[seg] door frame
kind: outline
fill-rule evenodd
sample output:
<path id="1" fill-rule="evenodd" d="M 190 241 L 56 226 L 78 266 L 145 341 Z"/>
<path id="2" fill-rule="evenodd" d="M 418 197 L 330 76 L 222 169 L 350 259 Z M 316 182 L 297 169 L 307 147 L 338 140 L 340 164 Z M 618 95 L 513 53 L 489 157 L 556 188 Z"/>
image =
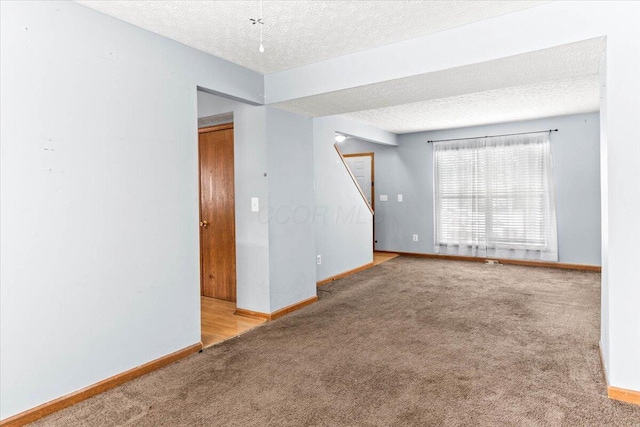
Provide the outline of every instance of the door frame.
<path id="1" fill-rule="evenodd" d="M 200 134 L 232 129 L 234 129 L 234 123 L 232 122 L 217 125 L 198 128 L 198 141 L 197 139 L 198 147 L 198 205 L 199 223 L 202 223 L 202 180 L 201 173 L 202 169 L 200 143 Z M 202 243 L 203 234 L 199 226 L 199 266 L 200 288 L 199 297 L 202 297 L 204 289 L 203 284 L 203 241 Z M 234 133 L 234 197 L 235 195 L 235 131 Z M 235 272 L 236 276 L 236 296 L 237 294 L 237 267 Z M 234 227 L 234 243 L 236 233 L 237 223 Z M 234 204 L 235 202 L 235 196 L 234 198 Z"/>
<path id="2" fill-rule="evenodd" d="M 347 158 L 352 157 L 367 157 L 365 156 L 371 157 L 371 202 L 370 204 L 375 213 L 375 164 L 374 160 L 375 152 L 362 152 L 364 153 L 359 153 L 343 154 L 343 157 Z"/>
<path id="3" fill-rule="evenodd" d="M 371 157 L 371 201 L 370 205 L 372 212 L 373 216 L 372 221 L 373 233 L 373 251 L 375 252 L 375 195 L 375 152 L 364 152 L 362 153 L 357 153 L 343 154 L 343 158 L 358 157 Z M 353 181 L 358 185 L 357 181 Z"/>

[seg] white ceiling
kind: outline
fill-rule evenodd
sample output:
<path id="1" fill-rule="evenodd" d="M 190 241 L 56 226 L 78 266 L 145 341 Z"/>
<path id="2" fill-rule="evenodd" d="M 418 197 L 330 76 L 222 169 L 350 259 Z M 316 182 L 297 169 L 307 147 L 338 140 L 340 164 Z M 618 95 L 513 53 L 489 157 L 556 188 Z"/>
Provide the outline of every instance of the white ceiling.
<path id="1" fill-rule="evenodd" d="M 81 4 L 166 37 L 265 74 L 279 71 L 459 26 L 545 3 L 546 1 L 268 1 L 263 2 L 264 39 L 265 53 L 259 53 L 259 25 L 251 25 L 249 19 L 259 17 L 259 1 L 116 1 L 100 1 L 78 0 Z"/>
<path id="2" fill-rule="evenodd" d="M 406 133 L 431 130 L 456 128 L 517 121 L 598 111 L 599 107 L 599 76 L 594 75 L 555 81 L 516 86 L 444 98 L 439 98 L 413 103 L 344 114 L 344 117 L 371 124 L 394 133 Z"/>
<path id="3" fill-rule="evenodd" d="M 506 58 L 368 85 L 272 104 L 277 107 L 300 114 L 316 117 L 337 114 L 374 125 L 395 133 L 403 133 L 505 122 L 588 112 L 599 111 L 599 83 L 598 76 L 601 56 L 605 45 L 604 38 L 597 38 Z"/>
<path id="4" fill-rule="evenodd" d="M 362 86 L 271 104 L 282 109 L 313 117 L 332 115 L 448 97 L 503 88 L 598 74 L 601 54 L 605 43 L 603 37 L 490 61 Z"/>

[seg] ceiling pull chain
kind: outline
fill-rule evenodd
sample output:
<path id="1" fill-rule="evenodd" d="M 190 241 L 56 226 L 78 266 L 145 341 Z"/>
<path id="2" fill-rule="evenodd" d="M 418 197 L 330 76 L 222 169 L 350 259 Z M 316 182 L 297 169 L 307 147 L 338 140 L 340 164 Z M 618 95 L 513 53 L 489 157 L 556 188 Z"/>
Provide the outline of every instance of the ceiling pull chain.
<path id="1" fill-rule="evenodd" d="M 262 20 L 263 16 L 263 0 L 260 0 L 260 13 L 259 20 L 261 25 L 260 28 L 260 43 L 259 50 L 262 54 L 264 52 L 263 39 L 263 26 L 264 24 Z"/>
<path id="2" fill-rule="evenodd" d="M 264 51 L 263 38 L 263 28 L 264 22 L 262 18 L 263 8 L 263 1 L 261 0 L 259 2 L 259 16 L 257 19 L 253 18 L 250 18 L 250 22 L 254 25 L 259 24 L 260 26 L 260 39 L 259 52 L 263 53 Z"/>

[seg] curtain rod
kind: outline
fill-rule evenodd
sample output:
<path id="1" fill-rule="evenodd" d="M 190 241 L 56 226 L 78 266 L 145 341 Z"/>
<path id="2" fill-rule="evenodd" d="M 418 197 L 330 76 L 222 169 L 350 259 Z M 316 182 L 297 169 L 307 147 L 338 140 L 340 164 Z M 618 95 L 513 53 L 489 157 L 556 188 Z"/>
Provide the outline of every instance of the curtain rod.
<path id="1" fill-rule="evenodd" d="M 474 137 L 460 138 L 450 139 L 432 140 L 426 141 L 429 143 L 438 142 L 455 141 L 472 139 L 487 138 L 494 137 L 509 136 L 529 134 L 537 133 L 550 132 L 557 132 L 559 129 L 550 129 L 548 130 L 544 130 L 528 132 L 516 133 L 509 134 L 493 135 Z"/>

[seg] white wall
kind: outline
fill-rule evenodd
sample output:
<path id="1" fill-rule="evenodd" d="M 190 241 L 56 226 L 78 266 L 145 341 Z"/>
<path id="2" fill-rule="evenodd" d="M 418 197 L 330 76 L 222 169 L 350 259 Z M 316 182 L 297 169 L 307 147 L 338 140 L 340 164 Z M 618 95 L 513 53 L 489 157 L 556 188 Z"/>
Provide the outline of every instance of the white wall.
<path id="1" fill-rule="evenodd" d="M 609 302 L 606 311 L 610 315 L 602 321 L 603 335 L 608 334 L 602 341 L 610 346 L 604 349 L 610 384 L 617 387 L 640 391 L 640 270 L 638 266 L 640 262 L 640 227 L 637 222 L 640 215 L 640 170 L 638 163 L 640 156 L 640 85 L 638 77 L 640 70 L 640 2 L 622 5 L 616 4 L 616 20 L 609 22 L 607 42 L 606 83 L 606 155 L 603 160 L 606 164 L 602 168 L 606 183 L 603 188 L 607 202 L 603 207 L 603 229 L 607 229 L 603 235 L 603 272 L 603 290 L 609 293 L 601 299 Z"/>
<path id="2" fill-rule="evenodd" d="M 339 57 L 269 75 L 265 79 L 268 102 L 277 102 L 325 92 L 490 60 L 602 36 L 607 36 L 606 94 L 601 123 L 606 143 L 606 153 L 601 156 L 602 190 L 602 226 L 603 301 L 602 336 L 603 352 L 611 386 L 640 391 L 640 285 L 640 271 L 637 267 L 640 257 L 640 227 L 636 224 L 640 214 L 640 172 L 637 162 L 640 148 L 640 83 L 637 77 L 640 71 L 640 3 L 621 1 L 556 1 L 536 7 L 413 39 Z"/>
<path id="3" fill-rule="evenodd" d="M 607 131 L 608 117 L 608 111 L 607 92 L 606 87 L 607 83 L 606 68 L 606 49 L 602 55 L 599 75 L 600 89 L 600 153 L 601 175 L 601 216 L 602 224 L 601 228 L 602 244 L 602 250 L 601 311 L 601 337 L 600 348 L 602 355 L 605 372 L 606 375 L 610 370 L 609 364 L 610 360 L 609 353 L 610 346 L 609 341 L 609 281 L 608 274 L 609 270 L 608 233 L 608 226 L 609 222 L 608 211 L 609 202 L 608 199 L 608 167 L 609 163 L 607 154 L 608 150 L 608 135 Z"/>
<path id="4" fill-rule="evenodd" d="M 196 89 L 199 85 L 254 102 L 262 102 L 263 76 L 181 45 L 71 2 L 0 2 L 1 181 L 0 366 L 0 418 L 5 418 L 200 341 L 199 312 L 198 189 Z"/>
<path id="5" fill-rule="evenodd" d="M 600 200 L 600 138 L 598 113 L 591 113 L 508 123 L 398 135 L 398 147 L 391 147 L 350 139 L 339 145 L 344 153 L 375 151 L 375 179 L 377 196 L 376 203 L 375 230 L 376 250 L 424 253 L 434 253 L 433 176 L 432 145 L 426 141 L 523 132 L 545 129 L 560 129 L 550 134 L 554 180 L 556 187 L 559 257 L 559 262 L 592 265 L 601 265 Z M 389 199 L 386 203 L 379 200 L 379 194 L 387 194 Z M 403 194 L 403 202 L 397 202 L 397 194 Z M 413 242 L 412 234 L 418 234 L 420 240 Z"/>
<path id="6" fill-rule="evenodd" d="M 269 201 L 266 211 L 263 207 L 261 214 L 262 221 L 268 221 L 269 229 L 271 304 L 271 312 L 315 296 L 316 290 L 315 239 L 313 221 L 314 217 L 313 128 L 312 119 L 304 117 L 278 109 L 267 107 L 267 128 Z"/>

